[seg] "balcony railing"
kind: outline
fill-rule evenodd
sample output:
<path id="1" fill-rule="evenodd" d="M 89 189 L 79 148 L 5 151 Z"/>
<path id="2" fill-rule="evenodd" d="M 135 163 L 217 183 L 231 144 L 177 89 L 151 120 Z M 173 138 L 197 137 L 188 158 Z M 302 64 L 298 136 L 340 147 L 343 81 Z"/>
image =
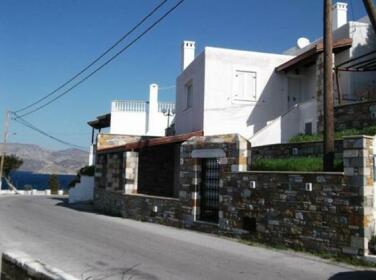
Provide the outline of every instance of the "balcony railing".
<path id="1" fill-rule="evenodd" d="M 168 111 L 172 113 L 176 112 L 175 111 L 175 104 L 173 103 L 158 103 L 158 112 L 168 112 Z"/>
<path id="2" fill-rule="evenodd" d="M 133 100 L 114 100 L 116 101 L 112 101 L 112 112 L 125 112 L 123 111 L 132 112 L 146 112 L 147 104 L 147 102 L 145 101 Z"/>
<path id="3" fill-rule="evenodd" d="M 138 100 L 114 100 L 116 101 L 112 101 L 112 107 L 111 111 L 114 112 L 146 112 L 148 108 L 150 102 Z M 158 103 L 158 112 L 167 112 L 174 113 L 175 111 L 175 104 L 173 103 Z"/>

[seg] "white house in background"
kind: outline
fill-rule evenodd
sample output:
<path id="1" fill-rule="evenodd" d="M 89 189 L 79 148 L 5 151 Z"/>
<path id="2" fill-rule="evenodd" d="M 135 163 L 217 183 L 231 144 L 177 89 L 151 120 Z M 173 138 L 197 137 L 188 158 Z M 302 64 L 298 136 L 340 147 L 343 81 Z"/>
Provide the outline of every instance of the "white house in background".
<path id="1" fill-rule="evenodd" d="M 320 55 L 323 51 L 321 39 L 311 43 L 306 38 L 299 38 L 297 47 L 291 48 L 283 54 L 276 54 L 218 48 L 206 47 L 202 53 L 195 58 L 195 42 L 189 41 L 184 41 L 182 47 L 182 74 L 177 78 L 176 87 L 176 111 L 175 124 L 176 134 L 186 133 L 201 130 L 207 135 L 231 133 L 238 133 L 250 140 L 253 146 L 287 142 L 290 137 L 300 133 L 313 133 L 318 131 L 318 120 L 322 113 L 320 97 L 318 94 L 321 80 L 322 66 L 320 62 Z M 367 17 L 357 22 L 347 22 L 347 3 L 336 3 L 333 7 L 333 30 L 335 61 L 336 65 L 375 49 L 375 37 Z M 360 99 L 362 94 L 376 90 L 376 74 L 339 72 L 339 80 L 342 102 L 352 102 Z M 337 88 L 334 93 L 337 103 L 339 102 Z"/>
<path id="2" fill-rule="evenodd" d="M 89 165 L 93 165 L 95 161 L 95 149 L 96 143 L 95 130 L 98 130 L 100 134 L 102 128 L 109 128 L 109 134 L 133 136 L 164 136 L 166 130 L 173 121 L 175 114 L 175 103 L 158 102 L 158 84 L 151 84 L 149 87 L 149 101 L 137 100 L 114 100 L 111 104 L 111 113 L 99 116 L 94 120 L 87 123 L 92 127 L 92 143 L 90 148 L 89 161 Z"/>
<path id="3" fill-rule="evenodd" d="M 129 100 L 118 100 L 112 101 L 111 107 L 111 111 L 110 134 L 120 134 L 140 136 L 165 136 L 165 130 L 169 125 L 172 116 L 175 112 L 175 103 L 166 103 L 158 102 L 158 84 L 150 84 L 149 101 Z"/>
<path id="4" fill-rule="evenodd" d="M 257 131 L 265 126 L 267 122 L 282 114 L 287 110 L 287 105 L 283 101 L 286 97 L 286 91 L 283 87 L 283 78 L 275 73 L 275 67 L 289 60 L 293 56 L 287 55 L 254 52 L 210 47 L 206 47 L 198 57 L 194 58 L 194 51 L 195 43 L 190 41 L 184 41 L 182 51 L 182 65 L 183 71 L 177 79 L 176 112 L 175 125 L 176 133 L 180 134 L 194 131 L 203 130 L 205 135 L 211 135 L 229 133 L 239 133 L 248 139 Z"/>

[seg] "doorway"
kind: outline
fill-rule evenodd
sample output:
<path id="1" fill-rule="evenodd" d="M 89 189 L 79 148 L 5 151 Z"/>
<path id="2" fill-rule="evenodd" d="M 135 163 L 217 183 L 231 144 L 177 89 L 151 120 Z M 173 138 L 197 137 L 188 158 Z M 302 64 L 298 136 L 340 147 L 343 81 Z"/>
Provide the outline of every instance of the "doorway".
<path id="1" fill-rule="evenodd" d="M 201 198 L 200 213 L 200 219 L 204 221 L 218 223 L 219 199 L 219 180 L 220 166 L 216 158 L 207 158 L 202 160 L 201 186 L 200 194 Z"/>

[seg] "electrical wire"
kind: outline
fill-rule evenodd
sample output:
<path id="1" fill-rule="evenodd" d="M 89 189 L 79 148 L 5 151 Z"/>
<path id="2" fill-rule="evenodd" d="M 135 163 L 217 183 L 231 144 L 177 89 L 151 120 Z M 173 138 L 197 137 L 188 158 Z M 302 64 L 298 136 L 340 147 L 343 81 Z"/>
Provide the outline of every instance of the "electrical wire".
<path id="1" fill-rule="evenodd" d="M 133 27 L 118 40 L 111 46 L 105 51 L 80 71 L 65 82 L 49 93 L 43 97 L 30 104 L 15 111 L 15 113 L 18 113 L 26 110 L 43 101 L 49 97 L 53 95 L 60 90 L 70 83 L 82 74 L 106 55 L 117 46 L 130 35 L 148 19 L 164 5 L 169 0 L 164 0 L 158 5 L 153 9 L 144 17 Z"/>
<path id="2" fill-rule="evenodd" d="M 53 136 L 48 133 L 44 131 L 27 121 L 23 118 L 15 113 L 16 112 L 11 112 L 13 116 L 15 116 L 12 120 L 16 121 L 16 122 L 45 136 L 58 142 L 67 146 L 69 146 L 78 149 L 82 151 L 87 152 L 86 148 L 85 147 L 74 144 L 58 138 L 54 136 Z"/>
<path id="3" fill-rule="evenodd" d="M 171 13 L 186 0 L 181 0 L 171 8 L 165 13 L 157 20 L 144 31 L 128 44 L 109 59 L 104 63 L 89 74 L 81 80 L 51 100 L 38 107 L 37 108 L 23 114 L 19 117 L 23 117 L 31 114 L 38 111 L 52 103 L 68 93 L 88 79 L 107 65 L 115 59 L 126 50 L 134 44 L 139 40 L 147 33 L 151 30 L 157 25 Z"/>

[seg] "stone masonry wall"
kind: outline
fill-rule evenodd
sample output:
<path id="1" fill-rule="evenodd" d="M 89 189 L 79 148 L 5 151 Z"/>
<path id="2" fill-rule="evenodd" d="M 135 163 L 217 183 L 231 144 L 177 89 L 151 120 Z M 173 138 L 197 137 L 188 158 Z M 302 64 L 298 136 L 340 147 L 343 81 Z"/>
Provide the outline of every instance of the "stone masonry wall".
<path id="1" fill-rule="evenodd" d="M 144 221 L 168 225 L 170 226 L 179 227 L 181 222 L 181 203 L 178 199 L 172 198 L 160 197 L 137 194 L 128 195 L 96 188 L 94 198 L 94 206 L 96 210 L 112 215 Z"/>
<path id="2" fill-rule="evenodd" d="M 124 168 L 125 170 L 124 161 L 125 161 L 124 157 L 124 153 L 118 152 L 117 153 L 99 154 L 97 156 L 95 170 L 95 184 L 97 187 L 109 190 L 116 191 L 124 192 L 124 188 L 125 184 L 124 179 Z"/>
<path id="3" fill-rule="evenodd" d="M 335 122 L 335 126 L 336 130 L 341 130 L 350 129 L 354 128 L 359 129 L 370 126 L 376 125 L 376 101 L 370 101 L 366 102 L 361 102 L 357 103 L 338 106 L 335 107 L 334 112 Z"/>
<path id="4" fill-rule="evenodd" d="M 282 244 L 290 247 L 336 254 L 365 255 L 368 251 L 368 241 L 375 232 L 375 210 L 374 203 L 375 197 L 374 166 L 374 145 L 376 138 L 364 136 L 345 137 L 343 141 L 336 144 L 339 151 L 342 143 L 344 172 L 292 172 L 248 171 L 251 163 L 251 147 L 247 140 L 236 134 L 224 135 L 193 137 L 182 144 L 180 150 L 180 186 L 178 199 L 136 194 L 125 194 L 110 188 L 111 176 L 101 176 L 96 187 L 94 201 L 95 208 L 104 212 L 128 218 L 234 236 L 265 242 L 269 244 Z M 202 221 L 200 214 L 201 160 L 215 157 L 220 167 L 218 223 Z M 258 147 L 252 153 L 252 157 L 273 157 L 277 154 L 284 155 L 291 152 L 293 146 L 283 145 L 274 145 L 270 147 Z M 109 173 L 101 165 L 102 161 L 107 162 L 106 166 L 118 166 L 119 157 L 106 155 L 98 160 L 97 172 Z M 301 145 L 298 152 L 315 153 L 316 143 L 310 151 L 309 144 Z M 127 161 L 126 154 L 122 160 Z M 110 187 L 103 188 L 103 184 Z"/>
<path id="5" fill-rule="evenodd" d="M 226 135 L 206 136 L 193 137 L 181 145 L 180 162 L 180 185 L 179 198 L 182 203 L 182 217 L 184 226 L 188 228 L 197 228 L 201 230 L 216 231 L 211 225 L 207 230 L 205 224 L 197 223 L 200 219 L 200 195 L 201 173 L 201 159 L 206 158 L 217 158 L 220 165 L 220 174 L 224 174 L 224 172 L 229 172 L 244 171 L 248 169 L 249 165 L 250 144 L 247 140 L 236 134 L 230 134 Z"/>
<path id="6" fill-rule="evenodd" d="M 221 205 L 219 226 L 224 230 L 246 235 L 250 239 L 262 241 L 271 244 L 282 244 L 286 246 L 314 251 L 323 251 L 336 254 L 341 252 L 346 253 L 350 252 L 356 254 L 360 253 L 358 246 L 352 247 L 352 236 L 361 235 L 361 228 L 363 220 L 362 205 L 362 196 L 359 192 L 348 187 L 348 180 L 342 173 L 304 173 L 274 172 L 243 172 L 228 174 L 224 177 L 221 194 Z M 312 190 L 306 189 L 306 184 L 311 184 Z"/>

